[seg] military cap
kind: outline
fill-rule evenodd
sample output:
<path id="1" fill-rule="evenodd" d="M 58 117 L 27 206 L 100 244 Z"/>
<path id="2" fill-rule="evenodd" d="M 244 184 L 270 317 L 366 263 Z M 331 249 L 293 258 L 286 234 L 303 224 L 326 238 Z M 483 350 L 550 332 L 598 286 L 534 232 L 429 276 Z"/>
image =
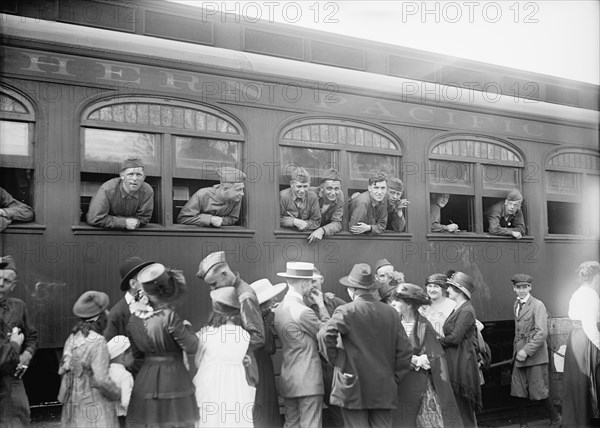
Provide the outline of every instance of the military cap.
<path id="1" fill-rule="evenodd" d="M 144 166 L 142 160 L 138 158 L 127 158 L 123 163 L 121 167 L 121 172 L 129 168 L 143 168 Z"/>
<path id="2" fill-rule="evenodd" d="M 387 183 L 388 188 L 399 192 L 403 192 L 404 188 L 403 182 L 399 179 L 395 177 L 392 176 L 388 178 Z"/>
<path id="3" fill-rule="evenodd" d="M 246 174 L 239 170 L 235 168 L 231 167 L 223 167 L 218 173 L 221 183 L 240 183 L 246 181 Z"/>
<path id="4" fill-rule="evenodd" d="M 386 259 L 385 258 L 380 260 L 375 264 L 375 266 L 374 270 L 376 274 L 380 268 L 384 266 L 388 266 L 388 265 L 393 267 L 392 263 Z"/>
<path id="5" fill-rule="evenodd" d="M 199 265 L 199 269 L 197 273 L 197 276 L 203 279 L 208 272 L 215 266 L 221 263 L 227 263 L 225 257 L 225 251 L 219 251 L 210 254 L 201 261 Z"/>
<path id="6" fill-rule="evenodd" d="M 7 256 L 1 257 L 0 258 L 0 269 L 3 270 L 12 270 L 16 273 L 17 272 L 16 265 L 12 256 L 8 255 Z"/>
<path id="7" fill-rule="evenodd" d="M 506 198 L 507 201 L 519 201 L 523 200 L 523 197 L 520 191 L 516 189 L 512 189 L 509 193 Z"/>
<path id="8" fill-rule="evenodd" d="M 99 291 L 86 291 L 77 300 L 73 307 L 73 314 L 80 318 L 85 319 L 94 317 L 102 313 L 109 305 L 109 298 L 107 294 Z"/>
<path id="9" fill-rule="evenodd" d="M 322 183 L 328 180 L 335 181 L 340 181 L 341 183 L 341 177 L 338 171 L 334 169 L 329 169 L 331 170 L 326 171 L 322 177 L 320 181 L 320 183 Z"/>
<path id="10" fill-rule="evenodd" d="M 512 282 L 514 286 L 528 285 L 531 286 L 533 279 L 530 275 L 526 274 L 515 274 L 511 279 Z"/>
<path id="11" fill-rule="evenodd" d="M 309 183 L 310 181 L 310 175 L 306 169 L 302 167 L 298 167 L 291 172 L 291 176 L 290 181 L 291 182 L 295 181 L 303 183 Z"/>

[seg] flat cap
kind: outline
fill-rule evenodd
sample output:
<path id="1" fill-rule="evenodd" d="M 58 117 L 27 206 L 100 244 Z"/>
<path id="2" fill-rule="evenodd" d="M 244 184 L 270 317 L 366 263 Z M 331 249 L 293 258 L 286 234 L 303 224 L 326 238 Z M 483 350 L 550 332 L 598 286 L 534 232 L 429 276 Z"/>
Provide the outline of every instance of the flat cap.
<path id="1" fill-rule="evenodd" d="M 390 176 L 387 181 L 387 187 L 391 189 L 399 192 L 403 192 L 404 190 L 404 186 L 402 181 L 396 177 Z"/>
<path id="2" fill-rule="evenodd" d="M 335 181 L 340 181 L 341 183 L 341 177 L 338 171 L 334 169 L 328 169 L 321 178 L 320 183 L 322 183 L 328 180 Z"/>
<path id="3" fill-rule="evenodd" d="M 219 170 L 218 175 L 221 183 L 240 183 L 246 181 L 246 174 L 238 169 L 231 167 L 224 167 Z"/>
<path id="4" fill-rule="evenodd" d="M 506 198 L 507 201 L 519 201 L 523 200 L 523 197 L 520 191 L 516 189 L 512 189 L 508 194 Z"/>
<path id="5" fill-rule="evenodd" d="M 225 251 L 219 251 L 210 254 L 203 259 L 200 263 L 198 273 L 197 271 L 197 276 L 203 279 L 208 272 L 215 266 L 221 263 L 227 263 L 225 257 Z"/>
<path id="6" fill-rule="evenodd" d="M 17 272 L 16 265 L 12 256 L 8 255 L 7 256 L 1 257 L 0 258 L 0 269 L 5 270 L 12 270 L 16 273 Z"/>
<path id="7" fill-rule="evenodd" d="M 290 182 L 295 181 L 305 183 L 309 183 L 310 181 L 310 175 L 308 171 L 304 168 L 303 167 L 299 167 L 292 170 L 291 175 Z"/>
<path id="8" fill-rule="evenodd" d="M 533 280 L 533 279 L 530 275 L 526 274 L 515 274 L 511 279 L 512 282 L 514 286 L 525 285 L 531 285 Z"/>
<path id="9" fill-rule="evenodd" d="M 123 163 L 120 171 L 123 171 L 129 168 L 143 168 L 144 166 L 142 160 L 138 158 L 127 158 Z"/>

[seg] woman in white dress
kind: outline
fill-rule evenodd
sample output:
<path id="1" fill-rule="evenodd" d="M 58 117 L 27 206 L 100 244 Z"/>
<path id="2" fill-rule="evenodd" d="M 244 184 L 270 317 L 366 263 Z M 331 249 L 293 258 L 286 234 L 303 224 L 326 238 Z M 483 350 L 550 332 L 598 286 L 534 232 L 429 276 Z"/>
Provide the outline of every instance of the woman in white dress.
<path id="1" fill-rule="evenodd" d="M 443 326 L 446 320 L 456 306 L 456 302 L 447 297 L 447 278 L 445 274 L 437 273 L 429 276 L 426 281 L 426 288 L 428 296 L 431 300 L 431 304 L 422 306 L 419 310 L 422 315 L 430 322 L 438 336 L 439 337 L 444 337 Z"/>
<path id="2" fill-rule="evenodd" d="M 211 291 L 212 311 L 208 324 L 198 332 L 200 341 L 196 359 L 198 370 L 193 380 L 196 390 L 196 397 L 200 413 L 198 427 L 253 427 L 253 410 L 255 395 L 255 387 L 249 385 L 246 375 L 245 365 L 250 364 L 250 359 L 247 353 L 251 335 L 241 327 L 241 321 L 238 297 L 234 287 L 225 287 Z"/>

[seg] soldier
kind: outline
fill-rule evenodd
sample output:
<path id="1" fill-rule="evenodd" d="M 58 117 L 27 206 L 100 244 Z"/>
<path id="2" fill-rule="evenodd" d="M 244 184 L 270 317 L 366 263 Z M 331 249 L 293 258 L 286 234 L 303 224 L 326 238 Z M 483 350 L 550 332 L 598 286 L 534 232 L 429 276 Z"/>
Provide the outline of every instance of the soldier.
<path id="1" fill-rule="evenodd" d="M 523 196 L 516 188 L 509 192 L 504 202 L 499 202 L 490 207 L 486 213 L 486 217 L 489 225 L 489 233 L 495 235 L 500 235 L 511 236 L 516 239 L 520 239 L 526 232 L 523 214 L 521 209 L 523 200 Z"/>
<path id="2" fill-rule="evenodd" d="M 16 199 L 4 189 L 0 186 L 0 233 L 14 221 L 23 222 L 29 222 L 33 220 L 34 214 L 32 208 Z"/>
<path id="3" fill-rule="evenodd" d="M 350 232 L 354 234 L 364 234 L 375 235 L 383 233 L 387 225 L 388 218 L 387 205 L 385 198 L 387 191 L 387 179 L 384 173 L 378 173 L 369 178 L 368 190 L 359 195 L 351 200 L 349 208 L 350 212 Z"/>
<path id="4" fill-rule="evenodd" d="M 380 300 L 385 303 L 389 303 L 390 299 L 398 284 L 406 282 L 405 281 L 403 272 L 397 272 L 391 262 L 384 258 L 378 261 L 375 266 L 375 280 L 378 285 L 378 291 L 380 296 Z"/>
<path id="5" fill-rule="evenodd" d="M 410 203 L 407 199 L 402 199 L 404 188 L 403 182 L 399 179 L 395 177 L 389 177 L 387 183 L 388 187 L 387 194 L 387 200 L 388 220 L 386 230 L 392 230 L 396 232 L 403 232 L 406 226 L 406 218 L 404 211 Z"/>
<path id="6" fill-rule="evenodd" d="M 130 158 L 123 163 L 119 176 L 104 183 L 92 198 L 87 215 L 87 221 L 90 225 L 104 228 L 134 230 L 147 224 L 152 216 L 154 201 L 154 192 L 151 186 L 144 182 L 145 176 L 142 160 L 135 158 Z"/>
<path id="7" fill-rule="evenodd" d="M 310 236 L 307 238 L 309 243 L 320 241 L 323 237 L 330 236 L 342 230 L 343 209 L 344 199 L 341 189 L 341 179 L 337 170 L 331 168 L 321 179 L 321 185 L 317 188 L 310 188 L 317 194 L 321 215 L 321 226 L 312 232 Z"/>
<path id="8" fill-rule="evenodd" d="M 182 209 L 177 219 L 177 223 L 194 225 L 206 227 L 210 226 L 217 227 L 235 225 L 239 219 L 242 199 L 244 195 L 244 183 L 246 176 L 243 172 L 235 168 L 225 167 L 219 170 L 220 184 L 211 187 L 199 189 L 190 199 Z"/>
<path id="9" fill-rule="evenodd" d="M 445 207 L 449 201 L 450 195 L 446 193 L 444 194 L 432 193 L 430 199 L 430 216 L 431 232 L 454 232 L 458 230 L 458 225 L 452 222 L 447 225 L 443 225 L 440 223 L 441 215 L 441 209 Z"/>
<path id="10" fill-rule="evenodd" d="M 317 195 L 313 191 L 309 190 L 310 180 L 310 175 L 306 169 L 301 167 L 295 169 L 292 173 L 290 181 L 290 188 L 280 191 L 280 226 L 286 228 L 295 228 L 299 231 L 314 230 L 320 227 L 321 223 L 321 212 Z"/>

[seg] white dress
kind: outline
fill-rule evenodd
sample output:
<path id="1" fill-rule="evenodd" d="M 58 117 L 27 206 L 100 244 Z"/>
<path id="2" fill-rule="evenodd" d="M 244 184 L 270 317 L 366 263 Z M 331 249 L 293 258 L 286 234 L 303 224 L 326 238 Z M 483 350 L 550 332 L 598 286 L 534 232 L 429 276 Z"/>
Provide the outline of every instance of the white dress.
<path id="1" fill-rule="evenodd" d="M 243 364 L 243 360 L 250 342 L 250 336 L 243 328 L 232 323 L 228 323 L 218 327 L 205 327 L 198 332 L 200 342 L 196 359 L 198 370 L 193 380 L 196 390 L 196 397 L 199 408 L 200 416 L 197 427 L 253 427 L 253 419 L 252 415 L 255 396 L 255 388 L 248 385 Z"/>

